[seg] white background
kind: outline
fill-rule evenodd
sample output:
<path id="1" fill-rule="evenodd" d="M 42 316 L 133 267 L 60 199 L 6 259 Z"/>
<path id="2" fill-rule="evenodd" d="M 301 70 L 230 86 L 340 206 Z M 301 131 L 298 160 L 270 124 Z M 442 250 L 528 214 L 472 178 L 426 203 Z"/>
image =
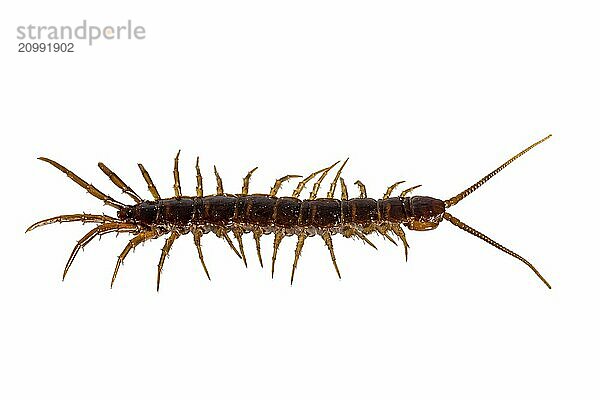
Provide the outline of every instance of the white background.
<path id="1" fill-rule="evenodd" d="M 316 1 L 137 2 L 106 1 L 93 5 L 72 1 L 25 1 L 2 5 L 0 83 L 2 256 L 0 286 L 0 398 L 265 398 L 598 398 L 599 329 L 598 324 L 597 145 L 600 80 L 598 11 L 591 2 L 508 1 L 494 6 L 476 2 L 366 2 Z M 258 165 L 250 191 L 266 192 L 276 178 L 289 173 L 305 174 L 350 155 L 345 181 L 363 180 L 370 196 L 379 197 L 390 183 L 400 179 L 424 186 L 416 192 L 446 199 L 462 190 L 515 153 L 550 132 L 553 138 L 522 158 L 452 210 L 453 214 L 531 260 L 554 286 L 548 291 L 523 264 L 445 222 L 434 232 L 407 232 L 411 250 L 406 264 L 401 250 L 375 237 L 379 252 L 349 239 L 333 238 L 343 278 L 336 279 L 326 247 L 316 237 L 306 242 L 293 288 L 288 285 L 295 239 L 287 237 L 280 248 L 275 279 L 258 265 L 249 235 L 245 241 L 250 265 L 247 270 L 220 239 L 207 237 L 203 249 L 213 280 L 205 279 L 190 236 L 177 240 L 166 264 L 159 295 L 154 288 L 155 270 L 163 239 L 144 245 L 128 258 L 112 291 L 108 286 L 116 258 L 128 236 L 106 236 L 78 256 L 65 282 L 61 282 L 62 269 L 75 241 L 90 229 L 79 224 L 54 225 L 24 235 L 25 228 L 38 219 L 77 211 L 114 213 L 51 167 L 35 159 L 43 155 L 59 160 L 106 192 L 126 201 L 95 166 L 103 160 L 140 194 L 150 197 L 135 163 L 143 161 L 163 195 L 172 194 L 172 158 L 180 148 L 183 192 L 194 192 L 194 157 L 199 154 L 207 187 L 214 188 L 211 166 L 217 163 L 227 191 L 238 193 L 246 171 Z M 143 24 L 148 38 L 138 41 L 76 42 L 74 54 L 17 54 L 17 25 L 80 25 L 83 19 L 94 25 Z M 263 238 L 264 259 L 270 259 L 272 236 Z M 291 193 L 293 184 L 286 184 L 281 193 Z"/>

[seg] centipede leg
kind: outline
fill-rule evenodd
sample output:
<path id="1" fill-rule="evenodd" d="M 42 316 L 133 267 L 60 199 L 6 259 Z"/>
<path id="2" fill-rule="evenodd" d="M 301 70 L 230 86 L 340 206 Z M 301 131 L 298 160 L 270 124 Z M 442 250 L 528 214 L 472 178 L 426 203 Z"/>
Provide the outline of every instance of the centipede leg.
<path id="1" fill-rule="evenodd" d="M 292 270 L 291 275 L 291 279 L 290 284 L 293 285 L 293 282 L 299 258 L 306 238 L 306 234 L 301 234 L 298 236 L 298 240 L 295 252 L 295 256 Z"/>
<path id="2" fill-rule="evenodd" d="M 194 240 L 194 242 L 196 246 L 201 263 L 206 274 L 208 279 L 211 280 L 207 267 L 204 260 L 203 253 L 202 254 L 200 239 L 201 241 L 202 232 L 198 230 L 193 230 L 192 232 Z"/>
<path id="3" fill-rule="evenodd" d="M 97 236 L 101 236 L 107 233 L 114 232 L 137 232 L 139 228 L 136 225 L 124 223 L 108 223 L 99 226 L 91 230 L 78 241 L 71 254 L 64 269 L 62 279 L 64 280 L 78 252 L 84 248 L 91 240 Z"/>
<path id="4" fill-rule="evenodd" d="M 357 229 L 354 229 L 350 231 L 350 236 L 354 235 L 358 237 L 362 240 L 367 244 L 374 248 L 376 250 L 378 250 L 376 246 L 366 237 L 366 235 L 361 232 Z"/>
<path id="5" fill-rule="evenodd" d="M 160 200 L 160 196 L 149 174 L 145 168 L 141 163 L 138 163 L 138 166 L 151 194 L 155 200 Z"/>
<path id="6" fill-rule="evenodd" d="M 322 182 L 328 173 L 333 167 L 339 163 L 339 161 L 336 162 L 322 172 L 321 175 L 315 183 L 314 182 L 313 188 L 308 198 L 312 200 L 317 198 L 318 191 Z"/>
<path id="7" fill-rule="evenodd" d="M 242 257 L 239 252 L 235 247 L 232 241 L 227 232 L 223 229 L 222 229 L 214 233 L 218 236 L 218 237 L 223 238 L 234 252 L 241 260 L 243 258 Z"/>
<path id="8" fill-rule="evenodd" d="M 142 202 L 142 200 L 133 189 L 132 189 L 121 180 L 116 173 L 115 173 L 103 163 L 99 161 L 98 166 L 102 171 L 102 172 L 106 174 L 112 182 L 126 194 L 132 198 L 136 203 Z"/>
<path id="9" fill-rule="evenodd" d="M 130 240 L 129 242 L 119 256 L 112 276 L 110 287 L 112 288 L 118 274 L 120 266 L 123 264 L 124 260 L 131 250 L 133 250 L 140 244 L 146 241 L 157 238 L 159 237 L 159 233 L 153 229 L 151 230 L 142 232 Z"/>
<path id="10" fill-rule="evenodd" d="M 252 174 L 256 171 L 258 167 L 255 167 L 247 173 L 247 174 L 243 180 L 242 192 L 240 193 L 243 195 L 248 195 L 250 178 L 251 178 Z"/>
<path id="11" fill-rule="evenodd" d="M 281 242 L 284 237 L 283 233 L 279 231 L 275 233 L 273 246 L 272 263 L 272 278 L 274 277 L 275 263 L 278 249 Z"/>
<path id="12" fill-rule="evenodd" d="M 399 181 L 397 182 L 396 182 L 387 188 L 387 189 L 384 195 L 383 194 L 383 199 L 388 199 L 395 188 L 399 185 L 403 183 L 405 183 L 405 181 Z"/>
<path id="13" fill-rule="evenodd" d="M 359 198 L 367 198 L 366 186 L 359 180 L 358 180 L 354 183 L 359 187 L 360 193 Z"/>
<path id="14" fill-rule="evenodd" d="M 341 177 L 340 177 L 341 195 L 341 200 L 348 200 L 348 194 L 347 187 L 343 178 Z"/>
<path id="15" fill-rule="evenodd" d="M 224 193 L 222 178 L 220 177 L 215 164 L 214 168 L 214 172 L 217 184 L 216 194 L 219 195 L 223 195 Z"/>
<path id="16" fill-rule="evenodd" d="M 115 200 L 109 196 L 105 194 L 92 185 L 82 179 L 74 173 L 57 162 L 47 158 L 43 157 L 39 157 L 38 159 L 48 163 L 67 175 L 67 177 L 84 189 L 90 194 L 100 200 L 104 201 L 104 203 L 115 208 L 120 209 L 124 208 L 126 206 L 124 204 Z"/>
<path id="17" fill-rule="evenodd" d="M 244 249 L 243 244 L 242 236 L 242 232 L 238 229 L 234 229 L 233 232 L 235 238 L 236 238 L 242 259 L 246 268 L 248 267 Z"/>
<path id="18" fill-rule="evenodd" d="M 257 229 L 253 231 L 253 236 L 255 241 L 257 254 L 261 268 L 263 268 L 263 262 L 261 252 L 260 238 L 262 234 L 262 232 L 258 229 Z"/>
<path id="19" fill-rule="evenodd" d="M 174 178 L 174 188 L 175 196 L 180 198 L 182 194 L 181 191 L 180 178 L 178 166 L 179 162 L 180 150 L 179 150 L 174 160 L 174 168 L 173 172 Z"/>
<path id="20" fill-rule="evenodd" d="M 95 215 L 82 213 L 80 214 L 62 215 L 42 220 L 37 222 L 33 224 L 27 228 L 26 233 L 35 229 L 39 227 L 55 223 L 72 222 L 93 223 L 103 223 L 118 222 L 120 221 L 110 216 L 102 215 Z"/>
<path id="21" fill-rule="evenodd" d="M 159 291 L 160 283 L 161 276 L 165 260 L 174 242 L 180 235 L 177 231 L 173 231 L 170 236 L 166 239 L 165 244 L 161 252 L 161 255 L 157 269 L 157 292 Z"/>
<path id="22" fill-rule="evenodd" d="M 329 167 L 328 168 L 324 168 L 319 170 L 312 173 L 301 181 L 302 182 L 299 182 L 296 188 L 293 192 L 291 197 L 293 197 L 298 198 L 307 183 L 320 173 L 321 173 L 328 169 Z"/>
<path id="23" fill-rule="evenodd" d="M 378 233 L 379 233 L 396 246 L 398 245 L 396 241 L 389 235 L 384 227 L 379 226 L 376 228 Z"/>
<path id="24" fill-rule="evenodd" d="M 321 236 L 325 242 L 329 250 L 332 261 L 337 274 L 339 279 L 341 279 L 341 276 L 340 271 L 337 264 L 333 246 L 332 239 L 330 234 L 326 232 L 326 233 L 321 234 Z"/>
<path id="25" fill-rule="evenodd" d="M 330 185 L 330 188 L 327 194 L 327 198 L 333 198 L 334 196 L 335 190 L 337 183 L 337 182 L 340 178 L 343 169 L 347 163 L 349 159 L 350 158 L 347 158 L 342 165 L 336 174 L 336 175 Z"/>
<path id="26" fill-rule="evenodd" d="M 293 178 L 297 178 L 302 177 L 299 175 L 287 175 L 283 177 L 276 180 L 269 194 L 271 196 L 276 196 L 278 191 L 283 183 L 288 180 Z"/>
<path id="27" fill-rule="evenodd" d="M 203 185 L 201 172 L 199 164 L 199 157 L 197 157 L 196 162 L 195 168 L 196 170 L 196 192 L 198 197 L 203 197 Z"/>
<path id="28" fill-rule="evenodd" d="M 406 237 L 406 235 L 402 228 L 399 224 L 392 224 L 391 226 L 394 233 L 400 238 L 403 243 L 404 248 L 405 252 L 405 260 L 407 261 L 408 254 L 408 250 L 409 246 Z"/>

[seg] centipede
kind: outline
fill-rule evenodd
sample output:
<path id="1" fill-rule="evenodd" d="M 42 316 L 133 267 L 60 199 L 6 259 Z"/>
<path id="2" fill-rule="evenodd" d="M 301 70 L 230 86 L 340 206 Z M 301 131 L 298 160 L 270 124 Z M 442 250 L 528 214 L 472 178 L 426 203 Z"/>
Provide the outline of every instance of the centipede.
<path id="1" fill-rule="evenodd" d="M 425 196 L 409 196 L 419 185 L 408 187 L 397 196 L 391 195 L 404 181 L 394 182 L 379 199 L 368 197 L 365 185 L 358 179 L 355 183 L 360 193 L 359 197 L 349 198 L 347 186 L 341 174 L 348 161 L 340 161 L 304 176 L 290 174 L 275 180 L 269 194 L 249 194 L 250 178 L 257 168 L 251 169 L 243 179 L 242 188 L 239 194 L 224 193 L 222 180 L 215 165 L 213 169 L 216 180 L 216 193 L 205 195 L 198 156 L 195 163 L 196 191 L 194 196 L 182 195 L 179 171 L 180 150 L 175 157 L 173 167 L 174 197 L 162 198 L 149 173 L 141 163 L 137 165 L 153 200 L 144 200 L 114 172 L 101 161 L 98 166 L 114 185 L 132 200 L 134 204 L 125 204 L 107 195 L 59 163 L 45 157 L 38 158 L 59 170 L 88 193 L 116 210 L 116 216 L 83 213 L 61 215 L 39 221 L 28 227 L 26 233 L 40 227 L 56 223 L 77 222 L 97 225 L 76 242 L 61 276 L 64 280 L 78 253 L 95 238 L 111 233 L 126 233 L 132 236 L 118 257 L 109 286 L 114 286 L 120 269 L 129 253 L 144 242 L 166 237 L 157 266 L 155 290 L 159 290 L 164 264 L 174 242 L 183 235 L 191 234 L 205 275 L 211 280 L 202 250 L 201 239 L 211 233 L 225 241 L 234 253 L 248 266 L 243 240 L 244 235 L 252 233 L 260 266 L 264 268 L 261 247 L 261 236 L 273 234 L 271 265 L 271 278 L 275 273 L 276 258 L 282 240 L 287 237 L 297 238 L 290 280 L 292 285 L 306 238 L 319 236 L 327 246 L 336 276 L 341 278 L 332 238 L 336 235 L 357 239 L 376 249 L 369 236 L 375 234 L 398 246 L 397 240 L 401 241 L 407 261 L 409 246 L 404 228 L 413 231 L 427 231 L 435 229 L 444 220 L 522 262 L 550 289 L 551 285 L 528 260 L 453 216 L 447 211 L 475 191 L 507 166 L 553 135 L 549 135 L 522 150 L 468 188 L 446 200 Z M 326 176 L 339 165 L 325 197 L 318 197 L 318 192 Z M 283 184 L 294 179 L 301 179 L 290 196 L 277 196 Z M 307 199 L 299 198 L 307 185 L 315 179 Z M 339 199 L 334 197 L 337 186 L 342 191 Z"/>

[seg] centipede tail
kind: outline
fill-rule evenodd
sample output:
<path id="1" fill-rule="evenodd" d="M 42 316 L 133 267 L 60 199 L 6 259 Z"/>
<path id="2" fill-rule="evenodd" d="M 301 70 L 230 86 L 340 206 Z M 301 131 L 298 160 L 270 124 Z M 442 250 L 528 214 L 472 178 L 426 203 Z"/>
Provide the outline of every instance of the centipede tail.
<path id="1" fill-rule="evenodd" d="M 259 264 L 263 268 L 263 258 L 261 252 L 261 237 L 273 234 L 270 277 L 274 277 L 276 260 L 281 243 L 286 237 L 293 236 L 297 238 L 290 279 L 291 285 L 297 277 L 301 254 L 308 238 L 319 235 L 328 250 L 336 276 L 342 278 L 333 243 L 333 237 L 339 234 L 345 238 L 355 238 L 377 250 L 369 235 L 376 234 L 397 246 L 398 242 L 391 235 L 400 240 L 407 261 L 409 246 L 404 228 L 415 231 L 433 230 L 444 220 L 519 260 L 528 266 L 549 289 L 550 284 L 529 261 L 461 221 L 446 211 L 476 190 L 504 168 L 530 150 L 548 139 L 550 135 L 523 150 L 465 190 L 445 201 L 427 196 L 413 196 L 412 192 L 422 185 L 413 185 L 401 190 L 397 188 L 406 182 L 402 179 L 390 185 L 380 199 L 368 198 L 366 186 L 359 180 L 355 181 L 359 197 L 351 197 L 342 174 L 348 159 L 342 163 L 331 180 L 325 197 L 321 198 L 318 194 L 325 179 L 340 162 L 310 173 L 298 182 L 290 196 L 281 196 L 282 186 L 290 180 L 303 177 L 292 173 L 276 179 L 268 194 L 250 194 L 250 181 L 257 168 L 253 168 L 243 177 L 240 194 L 229 194 L 224 191 L 223 182 L 216 166 L 212 166 L 216 183 L 216 194 L 206 194 L 198 158 L 195 165 L 195 196 L 187 196 L 183 194 L 179 171 L 180 150 L 173 160 L 173 197 L 162 198 L 148 172 L 140 162 L 138 166 L 152 199 L 144 200 L 112 170 L 101 162 L 97 165 L 116 187 L 133 201 L 133 205 L 127 205 L 107 195 L 60 164 L 44 156 L 39 159 L 55 167 L 94 197 L 117 210 L 117 216 L 81 213 L 61 215 L 36 222 L 26 229 L 26 233 L 47 225 L 65 222 L 78 222 L 96 225 L 77 242 L 63 271 L 63 280 L 79 252 L 95 238 L 113 232 L 129 233 L 133 235 L 118 257 L 112 275 L 110 286 L 114 286 L 118 274 L 127 256 L 140 244 L 162 237 L 166 237 L 156 269 L 156 290 L 160 290 L 160 284 L 166 261 L 174 243 L 179 237 L 191 233 L 205 276 L 211 280 L 202 249 L 201 238 L 210 233 L 225 241 L 230 249 L 249 267 L 243 240 L 244 235 L 252 234 Z M 311 191 L 306 199 L 299 198 L 304 189 L 313 179 Z M 340 200 L 334 197 L 339 182 Z M 398 189 L 401 195 L 395 197 L 391 194 Z"/>

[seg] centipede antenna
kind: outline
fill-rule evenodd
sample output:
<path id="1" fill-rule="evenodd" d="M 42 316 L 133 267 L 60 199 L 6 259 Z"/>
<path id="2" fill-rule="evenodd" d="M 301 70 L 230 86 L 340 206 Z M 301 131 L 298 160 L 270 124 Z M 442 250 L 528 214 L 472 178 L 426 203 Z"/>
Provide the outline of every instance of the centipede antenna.
<path id="1" fill-rule="evenodd" d="M 464 223 L 458 219 L 447 212 L 444 214 L 444 218 L 449 221 L 454 225 L 465 231 L 470 234 L 484 241 L 498 249 L 506 253 L 519 260 L 528 266 L 547 287 L 551 289 L 550 285 L 547 281 L 535 267 L 531 263 L 521 256 L 513 251 L 496 242 L 487 236 Z"/>
<path id="2" fill-rule="evenodd" d="M 552 135 L 550 134 L 544 138 L 534 143 L 512 157 L 493 171 L 488 174 L 481 179 L 477 182 L 462 192 L 444 202 L 447 209 L 455 205 L 480 187 L 495 175 L 505 168 L 514 161 L 538 145 L 549 139 Z"/>
<path id="3" fill-rule="evenodd" d="M 181 150 L 179 150 L 174 160 L 174 168 L 173 172 L 174 178 L 174 188 L 175 196 L 177 197 L 181 197 L 181 189 L 179 171 L 178 166 L 179 162 L 179 158 Z"/>
<path id="4" fill-rule="evenodd" d="M 202 177 L 199 165 L 199 157 L 197 157 L 196 162 L 195 168 L 196 170 L 196 179 L 197 183 L 196 188 L 196 192 L 198 197 L 203 197 L 203 186 Z"/>
<path id="5" fill-rule="evenodd" d="M 160 200 L 160 196 L 149 174 L 145 168 L 141 163 L 138 163 L 138 166 L 141 172 L 143 177 L 147 184 L 149 190 L 155 200 Z"/>
<path id="6" fill-rule="evenodd" d="M 366 186 L 359 180 L 357 180 L 354 184 L 358 186 L 360 191 L 359 199 L 360 198 L 365 198 L 367 197 Z"/>
<path id="7" fill-rule="evenodd" d="M 161 252 L 159 263 L 157 269 L 157 287 L 156 285 L 157 292 L 159 291 L 160 283 L 161 276 L 165 260 L 174 242 L 180 235 L 177 231 L 173 231 L 170 236 L 166 239 L 165 244 Z"/>
<path id="8" fill-rule="evenodd" d="M 130 197 L 137 203 L 143 202 L 139 195 L 132 189 L 127 185 L 124 182 L 121 178 L 103 163 L 99 161 L 98 166 L 102 171 L 102 172 L 106 174 L 112 182 L 126 194 Z"/>
<path id="9" fill-rule="evenodd" d="M 216 165 L 214 165 L 213 168 L 214 168 L 214 172 L 217 184 L 217 195 L 222 195 L 224 194 L 223 183 L 221 178 L 217 170 Z"/>
<path id="10" fill-rule="evenodd" d="M 338 171 L 335 177 L 331 183 L 329 191 L 327 194 L 327 198 L 333 198 L 337 182 L 340 178 L 341 173 L 343 169 L 347 163 L 349 159 L 350 158 L 347 158 L 342 165 Z"/>
<path id="11" fill-rule="evenodd" d="M 126 207 L 124 204 L 115 200 L 109 196 L 103 193 L 95 187 L 82 179 L 74 173 L 57 162 L 47 158 L 43 157 L 39 157 L 38 159 L 48 163 L 67 175 L 67 177 L 86 190 L 90 194 L 100 200 L 104 201 L 104 203 L 108 205 L 117 209 L 122 209 Z"/>
<path id="12" fill-rule="evenodd" d="M 243 180 L 243 185 L 241 194 L 244 195 L 248 195 L 249 189 L 249 185 L 250 179 L 252 175 L 257 169 L 259 167 L 255 167 L 247 173 L 247 174 Z"/>

